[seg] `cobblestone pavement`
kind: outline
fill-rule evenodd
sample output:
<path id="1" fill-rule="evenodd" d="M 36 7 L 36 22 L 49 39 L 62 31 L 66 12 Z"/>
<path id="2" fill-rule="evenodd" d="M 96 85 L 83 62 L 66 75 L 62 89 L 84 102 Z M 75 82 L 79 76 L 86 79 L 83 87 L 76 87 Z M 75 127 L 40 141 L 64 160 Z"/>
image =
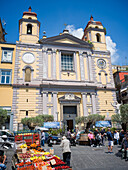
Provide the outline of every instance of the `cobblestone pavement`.
<path id="1" fill-rule="evenodd" d="M 120 148 L 120 146 L 114 146 L 113 149 L 113 154 L 107 153 L 107 146 L 104 146 L 100 148 L 96 148 L 94 147 L 77 145 L 76 147 L 74 146 L 71 147 L 71 153 L 72 151 L 71 160 L 71 165 L 73 169 L 74 170 L 126 170 L 126 169 L 128 170 L 128 162 L 127 162 L 123 159 L 122 161 L 121 159 L 121 155 L 118 151 Z M 53 145 L 54 150 L 55 154 L 59 156 L 62 160 L 62 151 L 59 145 Z M 44 147 L 48 150 L 50 149 L 48 147 Z"/>
<path id="2" fill-rule="evenodd" d="M 113 152 L 112 154 L 108 154 L 107 151 L 107 146 L 104 146 L 100 148 L 96 148 L 94 147 L 77 145 L 76 147 L 74 146 L 71 147 L 71 153 L 72 151 L 71 160 L 71 165 L 73 169 L 74 170 L 127 170 L 128 168 L 128 162 L 127 162 L 123 159 L 122 161 L 121 159 L 121 155 L 118 151 L 120 148 L 120 146 L 114 146 L 113 148 Z M 7 155 L 7 170 L 11 170 L 12 168 L 11 160 L 14 153 L 14 150 L 10 149 L 12 150 L 5 150 L 5 154 Z M 62 150 L 59 145 L 53 145 L 54 150 L 55 154 L 61 158 L 62 160 Z M 44 148 L 48 151 L 50 149 L 46 144 Z"/>

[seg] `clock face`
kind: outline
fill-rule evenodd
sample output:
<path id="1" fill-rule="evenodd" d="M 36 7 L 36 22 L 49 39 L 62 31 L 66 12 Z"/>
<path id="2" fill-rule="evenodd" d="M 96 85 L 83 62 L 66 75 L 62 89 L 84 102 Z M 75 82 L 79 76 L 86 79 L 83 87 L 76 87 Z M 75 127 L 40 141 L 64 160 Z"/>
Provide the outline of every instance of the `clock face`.
<path id="1" fill-rule="evenodd" d="M 22 58 L 22 59 L 25 63 L 30 64 L 34 62 L 35 60 L 35 56 L 31 53 L 25 53 Z"/>
<path id="2" fill-rule="evenodd" d="M 97 66 L 101 69 L 107 68 L 106 67 L 106 61 L 103 59 L 98 59 L 97 62 Z"/>

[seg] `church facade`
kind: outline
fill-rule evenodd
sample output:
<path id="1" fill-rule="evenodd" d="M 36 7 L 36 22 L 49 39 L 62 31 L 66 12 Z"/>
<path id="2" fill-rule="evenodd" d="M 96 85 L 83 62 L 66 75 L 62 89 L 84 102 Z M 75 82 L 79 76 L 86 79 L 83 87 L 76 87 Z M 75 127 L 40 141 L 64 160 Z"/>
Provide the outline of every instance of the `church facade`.
<path id="1" fill-rule="evenodd" d="M 21 119 L 25 117 L 33 117 L 40 114 L 48 114 L 54 116 L 54 121 L 63 122 L 68 128 L 72 129 L 75 125 L 75 117 L 82 116 L 87 116 L 90 114 L 98 114 L 105 115 L 106 120 L 110 120 L 112 115 L 115 114 L 115 108 L 110 104 L 116 101 L 116 97 L 114 84 L 111 63 L 110 51 L 107 51 L 105 39 L 105 30 L 101 22 L 94 21 L 92 16 L 84 31 L 84 34 L 82 39 L 77 38 L 69 33 L 66 29 L 59 35 L 47 38 L 46 36 L 39 40 L 40 23 L 37 19 L 37 14 L 31 11 L 31 7 L 28 11 L 23 13 L 23 17 L 19 21 L 19 41 L 16 42 L 16 52 L 15 65 L 13 89 L 13 99 L 12 110 L 14 114 L 13 129 L 22 128 Z"/>

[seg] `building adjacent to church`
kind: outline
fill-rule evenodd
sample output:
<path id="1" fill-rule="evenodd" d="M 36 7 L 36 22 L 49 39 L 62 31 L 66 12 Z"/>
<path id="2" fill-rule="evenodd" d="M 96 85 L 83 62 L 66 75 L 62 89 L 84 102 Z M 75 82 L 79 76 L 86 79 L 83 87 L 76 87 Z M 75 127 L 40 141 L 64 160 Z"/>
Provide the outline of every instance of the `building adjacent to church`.
<path id="1" fill-rule="evenodd" d="M 59 35 L 47 38 L 46 36 L 39 40 L 40 23 L 37 19 L 37 14 L 31 11 L 31 7 L 28 11 L 23 13 L 23 17 L 19 21 L 19 41 L 16 42 L 16 52 L 15 65 L 13 89 L 13 99 L 12 110 L 14 114 L 13 129 L 22 128 L 21 119 L 25 117 L 32 117 L 41 114 L 48 114 L 54 116 L 54 120 L 62 122 L 71 129 L 75 127 L 75 117 L 80 116 L 87 116 L 90 114 L 97 114 L 105 115 L 107 120 L 111 120 L 111 115 L 115 114 L 115 110 L 111 104 L 116 101 L 116 97 L 111 64 L 110 52 L 106 50 L 105 31 L 101 22 L 94 21 L 92 16 L 84 31 L 84 34 L 82 39 L 77 38 L 69 33 L 66 29 Z"/>
<path id="2" fill-rule="evenodd" d="M 14 80 L 14 76 L 15 58 L 16 44 L 12 43 L 7 43 L 5 40 L 5 35 L 7 34 L 4 29 L 0 18 L 0 109 L 4 109 L 11 113 L 12 109 L 12 103 L 13 93 L 13 89 L 12 85 Z M 6 128 L 9 128 L 9 118 L 6 123 Z M 10 114 L 10 118 L 12 121 L 12 117 Z M 10 127 L 11 129 L 11 124 Z"/>

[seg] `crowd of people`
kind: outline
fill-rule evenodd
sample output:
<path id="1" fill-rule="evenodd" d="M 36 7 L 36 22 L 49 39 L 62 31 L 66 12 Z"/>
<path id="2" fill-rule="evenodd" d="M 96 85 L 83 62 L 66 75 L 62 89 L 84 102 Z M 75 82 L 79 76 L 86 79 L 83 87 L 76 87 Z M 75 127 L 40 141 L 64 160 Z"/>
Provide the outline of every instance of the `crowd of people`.
<path id="1" fill-rule="evenodd" d="M 91 147 L 101 147 L 105 145 L 105 141 L 108 140 L 108 153 L 112 153 L 113 145 L 121 145 L 121 149 L 120 150 L 126 159 L 127 161 L 128 159 L 128 132 L 124 132 L 124 130 L 121 130 L 119 133 L 116 129 L 114 132 L 109 129 L 106 132 L 104 128 L 100 129 L 102 130 L 95 129 L 95 131 L 93 131 L 95 132 L 89 131 L 88 136 L 89 143 Z"/>
<path id="2" fill-rule="evenodd" d="M 88 131 L 86 128 L 85 133 L 88 133 L 88 141 L 90 146 L 93 147 L 100 147 L 104 146 L 106 141 L 108 141 L 108 153 L 112 153 L 113 145 L 121 145 L 121 149 L 120 150 L 122 153 L 122 159 L 124 156 L 127 161 L 128 159 L 128 132 L 124 132 L 124 130 L 121 130 L 120 132 L 116 130 L 115 131 L 111 131 L 108 127 L 107 131 L 105 131 L 105 128 L 101 128 L 103 129 L 96 129 L 93 131 L 92 132 L 89 128 Z M 71 132 L 70 128 L 67 132 L 62 138 L 61 144 L 60 145 L 62 148 L 63 158 L 64 162 L 66 162 L 69 167 L 70 165 L 71 152 L 70 147 L 72 143 L 75 143 L 76 136 L 81 133 L 80 132 L 79 129 L 75 127 L 72 132 Z M 42 130 L 41 137 L 41 145 L 44 146 L 45 136 L 45 134 Z"/>
<path id="3" fill-rule="evenodd" d="M 107 144 L 108 142 L 108 153 L 113 153 L 113 146 L 116 145 L 121 145 L 121 149 L 120 150 L 122 153 L 122 157 L 124 157 L 127 162 L 128 160 L 128 131 L 126 132 L 123 131 L 125 130 L 121 130 L 120 132 L 116 130 L 114 131 L 112 131 L 108 128 L 106 132 L 104 128 L 100 129 L 95 129 L 94 131 L 88 130 L 88 137 L 89 145 L 92 147 L 100 147 L 105 146 L 105 142 L 108 141 Z M 78 136 L 77 135 L 79 132 L 78 128 L 76 128 L 73 130 L 73 134 L 75 134 L 72 136 L 71 130 L 69 129 L 66 135 L 67 136 L 63 138 L 65 139 L 66 137 L 66 141 L 69 140 L 68 145 L 68 149 L 70 144 L 71 144 L 73 137 Z M 70 156 L 71 158 L 71 153 L 70 149 L 67 151 L 70 152 Z M 87 133 L 87 130 L 85 130 L 85 133 Z M 68 162 L 69 160 L 69 155 L 68 157 Z M 62 147 L 62 144 L 61 145 Z"/>

